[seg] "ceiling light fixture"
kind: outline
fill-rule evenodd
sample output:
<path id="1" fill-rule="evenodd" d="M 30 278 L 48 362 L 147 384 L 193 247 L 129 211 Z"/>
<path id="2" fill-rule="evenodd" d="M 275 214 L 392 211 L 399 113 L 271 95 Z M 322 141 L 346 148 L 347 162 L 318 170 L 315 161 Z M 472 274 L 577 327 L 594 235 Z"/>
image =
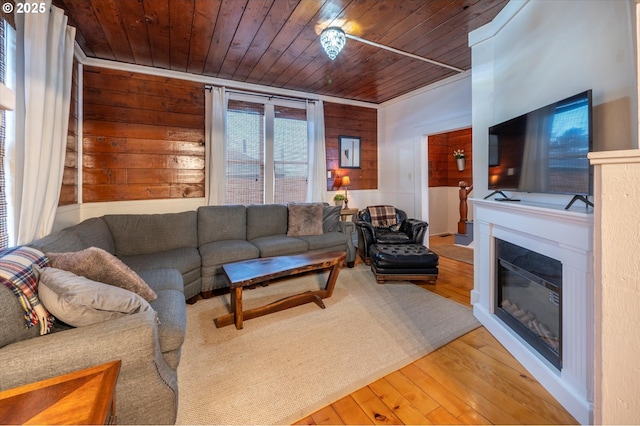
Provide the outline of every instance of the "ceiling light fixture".
<path id="1" fill-rule="evenodd" d="M 426 58 L 410 53 L 361 38 L 344 32 L 341 27 L 327 27 L 320 33 L 320 43 L 331 60 L 334 60 L 343 48 L 347 38 L 366 44 L 386 50 L 395 53 L 443 67 L 462 73 L 466 71 L 465 70 L 440 62 Z"/>
<path id="2" fill-rule="evenodd" d="M 329 27 L 324 29 L 320 35 L 320 41 L 323 48 L 331 60 L 334 60 L 343 48 L 345 45 L 346 40 L 345 33 L 341 28 L 337 27 Z"/>

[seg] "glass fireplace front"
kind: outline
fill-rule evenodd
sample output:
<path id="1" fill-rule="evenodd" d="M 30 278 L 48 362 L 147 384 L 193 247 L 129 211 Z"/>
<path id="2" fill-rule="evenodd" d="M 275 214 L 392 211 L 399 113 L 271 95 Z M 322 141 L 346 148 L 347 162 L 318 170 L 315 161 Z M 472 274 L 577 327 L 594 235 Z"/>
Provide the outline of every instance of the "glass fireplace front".
<path id="1" fill-rule="evenodd" d="M 496 277 L 497 285 L 495 314 L 553 365 L 560 370 L 562 365 L 562 262 L 505 241 L 496 238 Z"/>

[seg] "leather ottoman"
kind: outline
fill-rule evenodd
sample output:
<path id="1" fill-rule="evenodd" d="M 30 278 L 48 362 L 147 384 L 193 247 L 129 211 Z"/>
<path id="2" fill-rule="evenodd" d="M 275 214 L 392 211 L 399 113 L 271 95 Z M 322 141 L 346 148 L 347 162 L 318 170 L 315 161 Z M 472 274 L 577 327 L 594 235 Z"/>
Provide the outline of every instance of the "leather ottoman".
<path id="1" fill-rule="evenodd" d="M 422 245 L 409 243 L 410 244 L 375 244 L 370 247 L 369 253 L 371 269 L 375 276 L 378 283 L 384 283 L 385 280 L 424 281 L 435 284 L 438 274 L 438 267 L 439 256 L 428 248 Z"/>

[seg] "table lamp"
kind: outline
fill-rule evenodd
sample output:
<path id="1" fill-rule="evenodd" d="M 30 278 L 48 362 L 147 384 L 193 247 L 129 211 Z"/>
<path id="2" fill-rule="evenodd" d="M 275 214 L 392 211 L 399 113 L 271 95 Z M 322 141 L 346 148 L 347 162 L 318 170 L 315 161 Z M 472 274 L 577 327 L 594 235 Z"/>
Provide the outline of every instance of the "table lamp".
<path id="1" fill-rule="evenodd" d="M 345 187 L 345 192 L 344 209 L 348 209 L 348 187 L 350 184 L 350 177 L 348 176 L 343 176 L 342 179 L 341 186 Z"/>

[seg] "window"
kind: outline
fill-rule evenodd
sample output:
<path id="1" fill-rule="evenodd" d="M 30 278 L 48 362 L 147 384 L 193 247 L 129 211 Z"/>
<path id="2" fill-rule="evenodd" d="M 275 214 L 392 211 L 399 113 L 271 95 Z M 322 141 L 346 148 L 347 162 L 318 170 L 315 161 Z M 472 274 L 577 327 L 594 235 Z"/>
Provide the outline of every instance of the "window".
<path id="1" fill-rule="evenodd" d="M 225 204 L 252 204 L 302 202 L 306 200 L 309 168 L 308 164 L 309 152 L 307 136 L 306 109 L 293 103 L 265 101 L 260 102 L 258 97 L 233 96 L 229 100 L 227 111 L 226 169 Z"/>
<path id="2" fill-rule="evenodd" d="M 12 143 L 14 139 L 14 112 L 8 110 L 0 109 L 0 249 L 8 247 L 9 243 L 9 223 L 10 221 L 8 205 L 9 170 L 6 169 L 5 154 Z M 11 25 L 3 19 L 0 22 L 0 82 L 10 89 L 15 89 L 15 31 Z"/>

